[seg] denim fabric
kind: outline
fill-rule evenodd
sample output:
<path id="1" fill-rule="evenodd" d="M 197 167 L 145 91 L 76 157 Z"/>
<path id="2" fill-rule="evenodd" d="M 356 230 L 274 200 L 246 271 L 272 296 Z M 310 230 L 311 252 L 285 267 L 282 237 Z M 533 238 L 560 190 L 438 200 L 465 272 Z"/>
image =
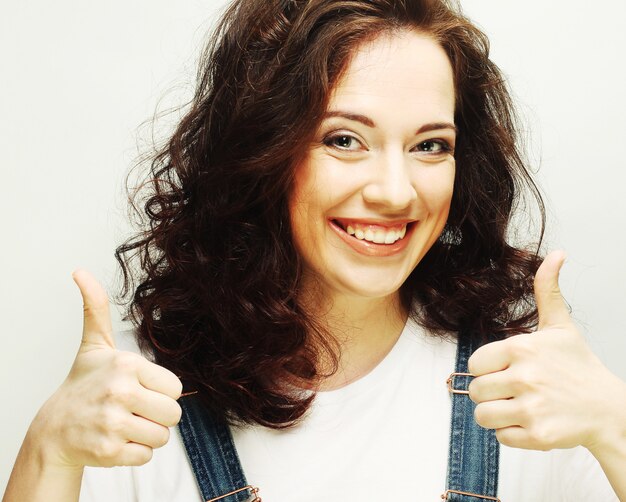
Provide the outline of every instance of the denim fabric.
<path id="1" fill-rule="evenodd" d="M 186 450 L 191 463 L 201 492 L 205 500 L 210 500 L 244 487 L 248 485 L 240 463 L 229 427 L 224 423 L 211 420 L 200 404 L 200 400 L 191 394 L 178 400 L 183 411 L 179 427 Z M 245 491 L 225 498 L 223 502 L 242 502 L 250 500 L 250 493 Z"/>
<path id="2" fill-rule="evenodd" d="M 493 497 L 497 497 L 499 458 L 499 444 L 495 436 L 495 431 L 480 427 L 474 420 L 474 413 L 475 405 L 467 394 L 452 394 L 452 406 L 451 429 L 448 468 L 447 489 L 483 495 Z M 475 349 L 469 336 L 462 333 L 458 341 L 456 368 L 456 373 L 468 373 L 468 359 Z M 451 493 L 447 500 L 454 502 L 484 502 L 485 498 L 481 498 Z M 472 377 L 457 376 L 454 380 L 454 388 L 460 390 L 466 390 Z"/>

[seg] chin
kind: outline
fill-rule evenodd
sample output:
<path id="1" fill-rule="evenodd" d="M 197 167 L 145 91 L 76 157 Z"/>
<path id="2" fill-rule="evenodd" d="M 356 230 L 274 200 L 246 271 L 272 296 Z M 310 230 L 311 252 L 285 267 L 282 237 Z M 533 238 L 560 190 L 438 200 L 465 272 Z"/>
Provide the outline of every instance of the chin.
<path id="1" fill-rule="evenodd" d="M 360 281 L 348 280 L 350 281 L 342 281 L 341 288 L 338 290 L 348 295 L 371 299 L 380 298 L 384 298 L 397 293 L 400 289 L 404 282 L 404 280 L 400 281 L 389 281 L 389 276 L 386 280 L 379 278 L 364 279 Z"/>

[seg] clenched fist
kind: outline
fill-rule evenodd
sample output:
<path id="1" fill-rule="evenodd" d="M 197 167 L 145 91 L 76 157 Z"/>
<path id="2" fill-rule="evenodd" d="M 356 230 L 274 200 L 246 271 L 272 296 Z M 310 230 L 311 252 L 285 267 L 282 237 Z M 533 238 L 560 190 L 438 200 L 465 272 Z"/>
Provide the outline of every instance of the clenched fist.
<path id="1" fill-rule="evenodd" d="M 469 386 L 470 398 L 477 403 L 475 414 L 477 422 L 483 427 L 495 429 L 498 440 L 505 445 L 528 449 L 545 450 L 583 445 L 600 457 L 599 451 L 623 437 L 624 428 L 620 411 L 624 409 L 624 383 L 609 371 L 593 353 L 575 326 L 559 290 L 558 275 L 565 258 L 564 253 L 556 251 L 548 255 L 537 272 L 534 287 L 539 319 L 538 329 L 535 333 L 523 334 L 485 345 L 477 350 L 469 360 L 469 371 L 476 377 Z"/>
<path id="2" fill-rule="evenodd" d="M 136 354 L 117 350 L 114 343 L 107 295 L 98 282 L 85 270 L 76 270 L 73 277 L 82 294 L 84 306 L 84 323 L 80 348 L 67 378 L 40 410 L 32 424 L 30 432 L 39 442 L 46 462 L 61 467 L 140 465 L 152 459 L 153 449 L 163 446 L 169 439 L 169 427 L 175 426 L 180 419 L 181 409 L 177 402 L 182 390 L 182 383 L 173 373 Z"/>

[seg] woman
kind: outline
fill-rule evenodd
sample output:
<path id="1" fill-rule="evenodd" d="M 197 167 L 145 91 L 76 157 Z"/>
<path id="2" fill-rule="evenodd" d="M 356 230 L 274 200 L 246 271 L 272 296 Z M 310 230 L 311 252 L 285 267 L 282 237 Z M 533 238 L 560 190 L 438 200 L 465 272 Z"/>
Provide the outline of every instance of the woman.
<path id="1" fill-rule="evenodd" d="M 84 270 L 74 274 L 86 304 L 83 343 L 67 381 L 43 407 L 31 426 L 4 500 L 77 500 L 84 466 L 139 465 L 149 461 L 154 449 L 164 445 L 183 408 L 182 442 L 177 435 L 141 469 L 87 472 L 82 500 L 201 500 L 184 450 L 190 451 L 190 417 L 199 410 L 211 425 L 228 419 L 245 476 L 267 500 L 396 500 L 407 496 L 426 501 L 445 492 L 449 500 L 476 500 L 459 494 L 455 483 L 471 478 L 487 488 L 472 494 L 509 500 L 588 499 L 613 496 L 599 466 L 623 500 L 625 384 L 608 372 L 589 351 L 572 324 L 557 287 L 562 253 L 550 254 L 537 272 L 538 255 L 505 242 L 512 209 L 525 187 L 542 206 L 518 152 L 511 106 L 501 75 L 487 57 L 487 40 L 475 27 L 443 2 L 374 0 L 258 1 L 233 2 L 206 54 L 193 106 L 162 154 L 154 160 L 145 202 L 146 230 L 117 250 L 129 287 L 136 256 L 141 268 L 131 307 L 140 344 L 154 362 L 114 349 L 104 292 Z M 454 371 L 458 343 L 459 351 L 485 344 L 468 361 L 457 358 L 475 377 L 469 387 L 478 423 L 492 430 L 503 445 L 539 450 L 585 446 L 574 451 L 539 457 L 522 450 L 503 449 L 499 474 L 493 438 L 479 429 L 456 428 L 455 417 L 473 419 L 465 395 L 454 393 L 453 430 L 478 434 L 491 454 L 483 459 L 474 443 L 464 445 L 468 456 L 448 446 L 451 413 L 446 377 Z M 491 465 L 478 476 L 463 470 L 478 458 L 477 469 Z M 180 398 L 181 378 L 190 394 Z M 568 487 L 553 485 L 557 473 Z M 457 458 L 462 476 L 453 477 Z"/>

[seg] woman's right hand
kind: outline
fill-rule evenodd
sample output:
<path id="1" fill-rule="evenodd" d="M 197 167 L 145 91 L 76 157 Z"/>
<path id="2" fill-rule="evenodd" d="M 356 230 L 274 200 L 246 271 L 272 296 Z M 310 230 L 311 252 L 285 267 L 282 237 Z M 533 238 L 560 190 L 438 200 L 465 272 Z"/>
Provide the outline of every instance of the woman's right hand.
<path id="1" fill-rule="evenodd" d="M 169 438 L 169 427 L 175 426 L 181 418 L 181 409 L 176 401 L 182 393 L 182 383 L 172 372 L 149 361 L 138 354 L 116 350 L 114 342 L 107 295 L 102 287 L 88 272 L 79 269 L 73 273 L 73 278 L 80 289 L 84 304 L 84 321 L 81 345 L 68 376 L 60 387 L 41 408 L 30 427 L 31 444 L 37 444 L 42 460 L 49 465 L 72 468 L 87 466 L 141 465 L 152 459 L 153 449 L 165 445 Z"/>

